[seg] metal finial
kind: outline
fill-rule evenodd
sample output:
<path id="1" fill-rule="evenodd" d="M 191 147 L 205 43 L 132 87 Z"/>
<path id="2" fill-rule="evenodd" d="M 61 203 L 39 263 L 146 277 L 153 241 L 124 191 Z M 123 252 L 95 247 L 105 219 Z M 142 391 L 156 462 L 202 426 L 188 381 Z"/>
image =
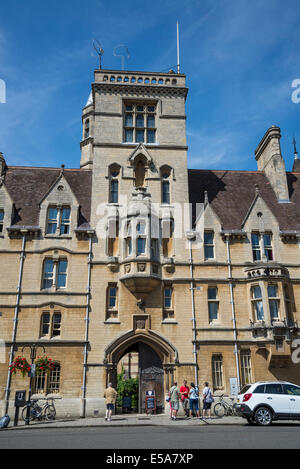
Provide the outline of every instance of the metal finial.
<path id="1" fill-rule="evenodd" d="M 293 143 L 292 141 L 294 148 L 294 154 L 297 155 L 296 140 L 294 136 L 293 137 Z"/>
<path id="2" fill-rule="evenodd" d="M 99 68 L 101 71 L 102 65 L 101 61 L 102 57 L 103 53 L 104 55 L 104 50 L 98 40 L 94 40 L 93 43 L 94 48 L 99 57 Z"/>

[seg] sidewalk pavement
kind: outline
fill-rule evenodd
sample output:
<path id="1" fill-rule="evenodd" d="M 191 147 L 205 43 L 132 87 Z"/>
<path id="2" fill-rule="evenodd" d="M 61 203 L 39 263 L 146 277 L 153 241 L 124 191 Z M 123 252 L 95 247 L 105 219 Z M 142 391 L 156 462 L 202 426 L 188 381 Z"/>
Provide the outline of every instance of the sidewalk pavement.
<path id="1" fill-rule="evenodd" d="M 169 415 L 163 414 L 156 415 L 134 414 L 124 414 L 113 416 L 110 422 L 105 421 L 104 417 L 100 418 L 96 417 L 91 418 L 65 419 L 50 421 L 34 421 L 30 422 L 30 425 L 25 425 L 24 421 L 20 419 L 17 427 L 13 425 L 15 421 L 11 420 L 7 430 L 21 430 L 30 429 L 53 428 L 73 428 L 96 427 L 102 427 L 115 426 L 119 427 L 136 426 L 188 426 L 211 425 L 242 425 L 247 424 L 246 420 L 240 417 L 225 417 L 219 418 L 214 416 L 210 419 L 187 418 L 182 416 L 177 417 L 176 421 L 172 421 Z"/>

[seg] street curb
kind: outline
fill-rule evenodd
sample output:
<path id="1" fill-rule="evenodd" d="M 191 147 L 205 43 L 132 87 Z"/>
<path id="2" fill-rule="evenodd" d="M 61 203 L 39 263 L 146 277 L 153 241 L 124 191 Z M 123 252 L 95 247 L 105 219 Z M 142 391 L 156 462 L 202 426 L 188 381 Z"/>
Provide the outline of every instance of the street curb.
<path id="1" fill-rule="evenodd" d="M 119 428 L 126 427 L 166 427 L 170 428 L 175 427 L 194 427 L 211 425 L 214 426 L 239 426 L 248 425 L 246 421 L 244 422 L 230 422 L 210 423 L 202 422 L 198 424 L 188 425 L 182 425 L 179 423 L 158 424 L 152 423 L 144 424 L 146 423 L 122 424 L 97 424 L 75 425 L 72 426 L 68 425 L 59 425 L 51 426 L 53 425 L 37 426 L 33 425 L 25 426 L 16 426 L 18 427 L 11 426 L 5 429 L 0 429 L 1 430 L 27 430 L 29 429 L 34 430 L 47 429 L 51 428 L 56 429 L 64 428 L 62 429 L 89 428 L 111 428 L 115 427 Z"/>

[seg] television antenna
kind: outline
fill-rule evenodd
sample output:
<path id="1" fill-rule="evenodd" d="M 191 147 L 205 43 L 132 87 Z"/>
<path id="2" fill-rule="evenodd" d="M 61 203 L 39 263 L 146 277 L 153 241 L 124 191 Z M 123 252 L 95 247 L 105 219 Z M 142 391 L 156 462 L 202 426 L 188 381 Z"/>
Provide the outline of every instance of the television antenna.
<path id="1" fill-rule="evenodd" d="M 114 48 L 113 55 L 121 57 L 122 69 L 123 70 L 124 70 L 125 64 L 125 58 L 129 60 L 130 56 L 127 46 L 123 44 L 119 44 Z"/>
<path id="2" fill-rule="evenodd" d="M 104 53 L 104 50 L 98 40 L 94 40 L 93 42 L 93 46 L 96 52 L 99 57 L 99 69 L 103 68 L 102 67 L 102 65 L 101 60 Z"/>

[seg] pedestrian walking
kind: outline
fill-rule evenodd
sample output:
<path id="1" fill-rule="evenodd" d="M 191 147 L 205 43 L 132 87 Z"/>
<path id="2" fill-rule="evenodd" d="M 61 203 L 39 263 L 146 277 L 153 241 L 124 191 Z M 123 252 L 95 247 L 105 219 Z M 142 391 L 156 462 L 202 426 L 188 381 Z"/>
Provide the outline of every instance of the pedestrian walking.
<path id="1" fill-rule="evenodd" d="M 199 404 L 199 390 L 197 386 L 196 387 L 194 383 L 191 383 L 190 386 L 189 397 L 189 401 L 190 417 L 191 417 L 195 414 L 199 419 L 200 417 Z"/>
<path id="2" fill-rule="evenodd" d="M 183 384 L 180 388 L 181 397 L 181 401 L 184 412 L 187 418 L 189 415 L 189 388 L 185 379 L 183 382 Z"/>
<path id="3" fill-rule="evenodd" d="M 206 410 L 208 413 L 208 418 L 211 418 L 211 405 L 214 400 L 211 390 L 209 387 L 209 383 L 205 381 L 204 386 L 205 386 L 202 392 L 203 398 L 203 418 L 207 417 L 206 416 Z"/>
<path id="4" fill-rule="evenodd" d="M 111 421 L 115 403 L 116 401 L 117 395 L 117 391 L 112 387 L 112 383 L 109 383 L 107 389 L 105 389 L 104 394 L 104 398 L 106 399 L 105 404 L 106 402 L 106 413 L 105 420 L 107 421 Z"/>
<path id="5" fill-rule="evenodd" d="M 171 387 L 170 392 L 171 412 L 171 418 L 172 420 L 176 420 L 178 409 L 179 411 L 179 403 L 180 395 L 180 391 L 177 385 L 177 382 L 174 382 L 174 385 Z"/>

